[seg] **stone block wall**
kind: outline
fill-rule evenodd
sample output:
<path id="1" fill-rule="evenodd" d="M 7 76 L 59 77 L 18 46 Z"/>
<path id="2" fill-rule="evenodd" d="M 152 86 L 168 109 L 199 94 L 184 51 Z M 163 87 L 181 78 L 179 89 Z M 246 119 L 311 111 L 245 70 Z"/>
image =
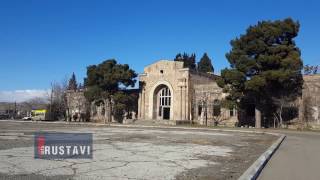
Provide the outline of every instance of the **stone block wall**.
<path id="1" fill-rule="evenodd" d="M 75 90 L 77 91 L 72 90 L 68 90 L 69 91 L 66 91 L 67 110 L 67 112 L 66 113 L 68 122 L 69 121 L 88 121 L 88 104 L 84 95 L 84 90 Z"/>
<path id="2" fill-rule="evenodd" d="M 312 128 L 320 129 L 320 74 L 316 74 L 318 75 L 307 75 L 303 76 L 304 82 L 302 94 L 302 98 L 300 98 L 298 102 L 299 104 L 299 120 L 305 123 L 306 126 L 310 126 Z"/>

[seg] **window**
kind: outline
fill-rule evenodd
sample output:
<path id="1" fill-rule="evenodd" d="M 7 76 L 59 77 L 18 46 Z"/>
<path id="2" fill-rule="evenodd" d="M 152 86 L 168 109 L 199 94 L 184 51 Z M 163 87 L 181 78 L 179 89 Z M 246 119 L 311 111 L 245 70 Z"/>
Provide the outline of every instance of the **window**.
<path id="1" fill-rule="evenodd" d="M 169 119 L 170 115 L 170 114 L 168 115 L 167 113 L 170 113 L 171 99 L 171 93 L 168 87 L 165 87 L 161 89 L 159 93 L 159 107 L 158 114 L 159 116 L 163 116 L 163 119 Z"/>
<path id="2" fill-rule="evenodd" d="M 230 108 L 230 117 L 234 116 L 234 108 Z"/>
<path id="3" fill-rule="evenodd" d="M 198 108 L 198 116 L 201 116 L 202 110 L 202 106 L 199 105 Z"/>
<path id="4" fill-rule="evenodd" d="M 219 100 L 214 100 L 213 105 L 213 116 L 220 116 L 221 112 L 221 105 Z"/>
<path id="5" fill-rule="evenodd" d="M 160 72 L 162 75 L 164 71 L 162 70 L 160 70 Z"/>
<path id="6" fill-rule="evenodd" d="M 171 106 L 171 94 L 170 90 L 166 87 L 167 88 L 163 88 L 160 93 L 160 106 Z"/>

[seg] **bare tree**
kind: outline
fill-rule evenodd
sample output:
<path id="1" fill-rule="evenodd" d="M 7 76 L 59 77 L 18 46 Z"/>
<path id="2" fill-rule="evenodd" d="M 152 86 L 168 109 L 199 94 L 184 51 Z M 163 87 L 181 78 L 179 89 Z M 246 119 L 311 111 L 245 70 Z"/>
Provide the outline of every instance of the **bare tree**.
<path id="1" fill-rule="evenodd" d="M 284 108 L 289 107 L 291 107 L 295 99 L 292 97 L 284 96 L 282 96 L 278 98 L 274 98 L 273 100 L 276 106 L 277 106 L 277 110 L 273 113 L 274 118 L 274 127 L 276 127 L 276 124 L 280 127 L 282 128 L 284 127 L 283 112 Z M 277 123 L 276 122 L 275 121 L 277 121 Z"/>
<path id="2" fill-rule="evenodd" d="M 49 116 L 51 120 L 56 120 L 65 119 L 66 117 L 65 113 L 66 113 L 67 106 L 66 101 L 65 92 L 67 89 L 67 80 L 65 79 L 60 82 L 55 82 L 51 83 L 51 88 L 49 112 Z"/>
<path id="3" fill-rule="evenodd" d="M 214 124 L 212 125 L 217 126 L 228 119 L 225 118 L 225 114 L 226 114 L 228 109 L 227 106 L 228 106 L 226 102 L 223 100 L 218 100 L 218 98 L 214 98 L 212 97 L 217 97 L 217 94 L 210 92 L 203 92 L 198 94 L 199 99 L 198 101 L 199 105 L 201 108 L 201 113 L 203 116 L 204 124 L 207 126 L 209 126 L 211 121 Z M 196 104 L 196 100 L 195 98 L 193 99 L 194 103 L 192 104 Z"/>
<path id="4" fill-rule="evenodd" d="M 302 99 L 303 103 L 302 102 L 303 108 L 303 116 L 304 118 L 302 120 L 302 124 L 307 127 L 309 126 L 309 122 L 312 118 L 312 96 L 309 95 L 309 93 L 306 93 L 306 95 L 304 95 Z"/>
<path id="5" fill-rule="evenodd" d="M 215 116 L 214 114 L 213 118 L 214 126 L 216 126 L 222 123 L 227 120 L 229 119 L 224 118 L 224 114 L 228 113 L 227 112 L 227 109 L 226 108 L 222 108 L 220 112 L 220 114 Z"/>

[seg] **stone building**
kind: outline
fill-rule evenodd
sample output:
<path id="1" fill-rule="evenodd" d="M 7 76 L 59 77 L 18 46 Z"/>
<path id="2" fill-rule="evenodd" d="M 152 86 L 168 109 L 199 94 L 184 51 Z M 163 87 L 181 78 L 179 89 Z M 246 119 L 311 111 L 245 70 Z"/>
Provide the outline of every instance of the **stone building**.
<path id="1" fill-rule="evenodd" d="M 89 117 L 88 116 L 88 104 L 84 95 L 84 90 L 67 90 L 66 92 L 66 96 L 67 108 L 66 113 L 67 121 L 88 121 Z"/>
<path id="2" fill-rule="evenodd" d="M 70 121 L 80 121 L 78 122 L 88 121 L 100 123 L 112 122 L 116 122 L 114 115 L 110 111 L 110 107 L 106 100 L 92 101 L 94 102 L 89 103 L 86 99 L 84 95 L 85 89 L 75 90 L 77 91 L 71 90 L 67 90 L 66 93 L 67 108 L 66 112 L 67 120 Z M 130 122 L 130 120 L 136 119 L 136 111 L 132 109 L 137 109 L 137 103 L 138 89 L 131 89 L 127 90 L 122 90 L 123 92 L 132 95 L 130 96 L 135 96 L 134 105 L 128 111 L 124 112 L 123 122 Z M 113 101 L 110 102 L 113 103 Z"/>
<path id="3" fill-rule="evenodd" d="M 183 67 L 183 62 L 166 60 L 161 60 L 144 68 L 144 73 L 139 75 L 139 79 L 141 86 L 141 90 L 139 95 L 138 116 L 139 119 L 150 120 L 155 120 L 166 123 L 172 124 L 189 123 L 193 123 L 205 125 L 210 125 L 214 123 L 235 125 L 237 121 L 237 113 L 235 108 L 229 109 L 225 109 L 221 107 L 221 101 L 225 98 L 226 94 L 222 92 L 222 90 L 217 84 L 215 80 L 216 76 L 212 74 L 199 73 Z"/>
<path id="4" fill-rule="evenodd" d="M 168 60 L 160 60 L 144 68 L 144 72 L 139 75 L 139 89 L 131 90 L 125 90 L 129 93 L 133 93 L 139 96 L 137 104 L 138 104 L 137 110 L 124 113 L 124 120 L 133 119 L 148 120 L 166 124 L 173 124 L 190 123 L 210 126 L 216 124 L 230 126 L 254 126 L 254 107 L 247 107 L 253 111 L 252 115 L 245 114 L 246 123 L 244 123 L 237 118 L 244 115 L 235 108 L 223 108 L 221 103 L 227 94 L 223 93 L 221 88 L 216 83 L 217 76 L 213 74 L 196 72 L 184 67 L 183 62 Z M 288 122 L 289 124 L 306 123 L 312 127 L 320 127 L 320 75 L 309 75 L 304 77 L 304 84 L 302 96 L 294 104 L 300 117 Z M 83 90 L 67 91 L 68 110 L 67 114 L 70 121 L 82 121 L 89 120 L 93 122 L 114 122 L 114 118 L 110 115 L 108 104 L 103 102 L 97 103 L 94 102 L 90 104 L 85 99 Z"/>
<path id="5" fill-rule="evenodd" d="M 303 77 L 304 81 L 302 96 L 299 100 L 298 102 L 299 108 L 299 120 L 305 123 L 305 125 L 315 129 L 320 129 L 320 74 L 316 74 L 318 75 L 306 75 Z"/>

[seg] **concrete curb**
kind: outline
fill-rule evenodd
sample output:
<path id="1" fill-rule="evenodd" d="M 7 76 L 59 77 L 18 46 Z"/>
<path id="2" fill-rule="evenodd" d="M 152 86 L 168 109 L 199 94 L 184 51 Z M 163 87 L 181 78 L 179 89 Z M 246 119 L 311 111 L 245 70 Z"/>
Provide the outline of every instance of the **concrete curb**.
<path id="1" fill-rule="evenodd" d="M 253 180 L 257 179 L 260 174 L 262 170 L 275 152 L 279 147 L 284 140 L 286 136 L 285 135 L 281 135 L 276 142 L 271 145 L 253 164 L 240 176 L 238 180 Z"/>

